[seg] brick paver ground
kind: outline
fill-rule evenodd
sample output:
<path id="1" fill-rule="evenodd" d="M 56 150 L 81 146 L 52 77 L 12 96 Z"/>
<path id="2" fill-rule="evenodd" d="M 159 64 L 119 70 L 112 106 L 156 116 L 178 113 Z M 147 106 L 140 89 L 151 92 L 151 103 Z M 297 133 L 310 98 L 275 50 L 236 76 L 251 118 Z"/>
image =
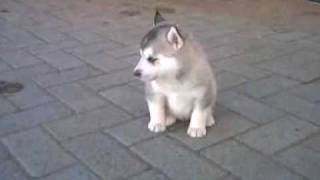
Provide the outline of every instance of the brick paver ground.
<path id="1" fill-rule="evenodd" d="M 317 4 L 308 4 L 308 11 L 302 14 L 295 13 L 298 24 L 308 28 L 301 28 L 290 26 L 293 21 L 274 25 L 247 18 L 238 17 L 239 12 L 230 16 L 221 9 L 217 12 L 208 10 L 216 4 L 227 8 L 237 1 L 203 1 L 203 5 L 196 1 L 162 1 L 70 0 L 0 0 L 0 80 L 18 81 L 24 85 L 23 91 L 10 95 L 0 94 L 0 180 L 147 180 L 314 180 L 320 180 L 320 12 L 309 10 Z M 148 113 L 144 99 L 142 83 L 132 77 L 133 68 L 138 59 L 138 46 L 140 38 L 152 26 L 153 7 L 158 7 L 166 17 L 177 21 L 194 32 L 206 50 L 217 76 L 219 91 L 216 112 L 217 126 L 208 129 L 207 137 L 199 139 L 190 139 L 186 133 L 187 124 L 179 122 L 163 134 L 155 134 L 147 131 Z M 288 14 L 295 12 L 287 10 Z"/>

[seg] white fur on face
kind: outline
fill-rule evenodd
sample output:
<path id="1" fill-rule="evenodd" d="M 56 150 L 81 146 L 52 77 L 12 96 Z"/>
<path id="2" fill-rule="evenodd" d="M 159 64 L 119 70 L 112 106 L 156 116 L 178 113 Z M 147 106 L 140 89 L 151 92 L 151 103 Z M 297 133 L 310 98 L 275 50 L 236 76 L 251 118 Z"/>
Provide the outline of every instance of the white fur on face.
<path id="1" fill-rule="evenodd" d="M 153 49 L 152 48 L 148 48 L 143 51 L 141 49 L 140 52 L 141 57 L 138 63 L 135 68 L 135 70 L 140 70 L 142 74 L 141 77 L 142 80 L 148 81 L 153 79 L 156 78 L 157 73 L 156 70 L 155 66 L 149 62 L 147 61 L 148 57 L 152 57 L 153 53 Z"/>
<path id="2" fill-rule="evenodd" d="M 150 47 L 144 50 L 140 50 L 141 57 L 136 67 L 135 66 L 135 70 L 140 70 L 142 74 L 141 79 L 147 81 L 153 80 L 154 79 L 160 76 L 165 76 L 170 74 L 174 75 L 178 68 L 178 65 L 176 59 L 171 57 L 167 57 L 161 54 L 157 55 L 154 54 L 154 50 Z M 155 63 L 151 63 L 146 59 L 150 58 L 148 57 L 157 58 L 156 62 Z"/>
<path id="3" fill-rule="evenodd" d="M 164 75 L 162 76 L 170 75 L 174 75 L 176 74 L 179 67 L 176 59 L 172 57 L 168 57 L 163 55 L 158 55 L 159 61 L 159 66 L 158 64 L 159 71 L 159 75 Z"/>

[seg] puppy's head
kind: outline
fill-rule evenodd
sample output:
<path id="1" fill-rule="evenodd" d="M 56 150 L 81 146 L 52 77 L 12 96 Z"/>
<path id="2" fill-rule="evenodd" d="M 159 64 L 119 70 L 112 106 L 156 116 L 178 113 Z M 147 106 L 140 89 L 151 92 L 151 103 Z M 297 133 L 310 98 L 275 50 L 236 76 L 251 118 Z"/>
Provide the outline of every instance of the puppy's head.
<path id="1" fill-rule="evenodd" d="M 176 74 L 180 67 L 180 65 L 178 61 L 175 57 L 179 52 L 184 45 L 184 39 L 176 25 L 167 23 L 157 10 L 154 19 L 154 26 L 142 39 L 140 45 L 140 53 L 141 57 L 140 60 L 136 66 L 133 74 L 142 80 L 147 81 L 154 80 L 161 77 L 168 76 Z"/>

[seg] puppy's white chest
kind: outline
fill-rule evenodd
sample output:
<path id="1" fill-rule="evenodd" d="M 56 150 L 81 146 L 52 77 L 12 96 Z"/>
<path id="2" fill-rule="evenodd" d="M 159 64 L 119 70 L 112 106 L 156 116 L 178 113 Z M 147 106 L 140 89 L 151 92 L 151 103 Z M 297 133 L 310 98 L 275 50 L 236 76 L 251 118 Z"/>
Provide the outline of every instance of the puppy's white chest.
<path id="1" fill-rule="evenodd" d="M 167 104 L 169 109 L 173 115 L 177 116 L 179 118 L 189 118 L 192 111 L 193 103 L 193 98 L 187 93 L 179 92 L 181 93 L 172 93 L 167 96 Z"/>
<path id="2" fill-rule="evenodd" d="M 154 82 L 153 87 L 158 92 L 162 94 L 166 97 L 167 102 L 167 106 L 172 114 L 179 118 L 190 118 L 190 115 L 192 111 L 194 99 L 194 97 L 193 93 L 189 91 L 184 89 L 183 87 L 174 85 L 164 85 L 160 86 L 160 85 L 155 83 Z"/>

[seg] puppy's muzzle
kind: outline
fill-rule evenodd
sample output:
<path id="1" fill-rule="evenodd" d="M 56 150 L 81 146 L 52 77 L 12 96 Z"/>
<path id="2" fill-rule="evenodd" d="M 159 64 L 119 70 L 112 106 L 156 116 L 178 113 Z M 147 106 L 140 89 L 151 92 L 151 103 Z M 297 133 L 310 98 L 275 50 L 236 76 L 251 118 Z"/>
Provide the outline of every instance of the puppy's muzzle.
<path id="1" fill-rule="evenodd" d="M 138 70 L 134 70 L 133 75 L 139 78 L 140 78 L 142 74 L 141 70 L 137 69 Z"/>

